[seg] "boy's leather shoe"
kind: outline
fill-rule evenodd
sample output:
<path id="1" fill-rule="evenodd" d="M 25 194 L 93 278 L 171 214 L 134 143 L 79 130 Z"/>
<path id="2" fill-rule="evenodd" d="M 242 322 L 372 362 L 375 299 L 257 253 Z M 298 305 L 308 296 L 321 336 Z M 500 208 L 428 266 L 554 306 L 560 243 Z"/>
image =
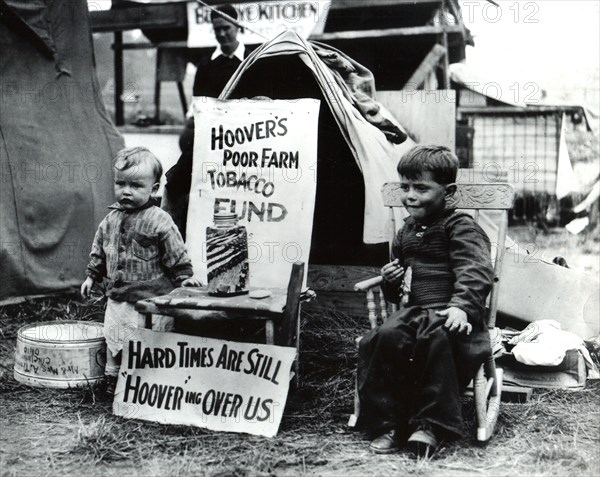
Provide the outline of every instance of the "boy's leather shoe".
<path id="1" fill-rule="evenodd" d="M 373 440 L 370 444 L 369 448 L 374 452 L 378 454 L 387 454 L 396 452 L 399 450 L 400 442 L 400 436 L 398 432 L 394 428 Z"/>
<path id="2" fill-rule="evenodd" d="M 419 457 L 431 457 L 436 450 L 439 444 L 434 432 L 428 427 L 423 426 L 417 429 L 409 438 L 407 442 L 407 447 Z"/>

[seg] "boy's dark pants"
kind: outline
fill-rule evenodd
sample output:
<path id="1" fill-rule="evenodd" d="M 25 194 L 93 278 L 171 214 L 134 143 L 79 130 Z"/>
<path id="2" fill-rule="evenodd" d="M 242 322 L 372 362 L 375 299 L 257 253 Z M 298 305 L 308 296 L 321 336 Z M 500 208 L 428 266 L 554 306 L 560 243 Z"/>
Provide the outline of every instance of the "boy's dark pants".
<path id="1" fill-rule="evenodd" d="M 475 326 L 470 336 L 458 336 L 450 334 L 443 326 L 447 318 L 435 315 L 435 310 L 413 306 L 405 308 L 395 313 L 381 326 L 371 331 L 361 339 L 359 348 L 357 382 L 361 408 L 359 426 L 373 432 L 384 432 L 395 427 L 407 436 L 422 424 L 430 424 L 440 437 L 449 440 L 460 436 L 463 424 L 460 393 L 472 378 L 483 361 L 490 353 L 489 334 L 485 326 Z"/>

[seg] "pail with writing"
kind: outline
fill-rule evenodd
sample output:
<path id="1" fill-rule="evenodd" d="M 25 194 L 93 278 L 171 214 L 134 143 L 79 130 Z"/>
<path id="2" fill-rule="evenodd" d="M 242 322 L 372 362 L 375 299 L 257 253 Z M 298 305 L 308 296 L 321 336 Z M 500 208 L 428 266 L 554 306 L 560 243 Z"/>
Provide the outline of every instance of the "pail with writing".
<path id="1" fill-rule="evenodd" d="M 37 323 L 21 327 L 18 331 L 14 367 L 14 376 L 17 381 L 36 387 L 65 388 L 82 387 L 98 383 L 103 377 L 106 360 L 106 348 L 102 323 L 77 321 L 57 321 Z"/>
<path id="2" fill-rule="evenodd" d="M 214 214 L 214 227 L 206 227 L 206 240 L 208 287 L 209 294 L 220 296 L 229 296 L 247 293 L 249 289 L 248 240 L 246 228 L 237 224 L 237 215 L 233 213 Z"/>

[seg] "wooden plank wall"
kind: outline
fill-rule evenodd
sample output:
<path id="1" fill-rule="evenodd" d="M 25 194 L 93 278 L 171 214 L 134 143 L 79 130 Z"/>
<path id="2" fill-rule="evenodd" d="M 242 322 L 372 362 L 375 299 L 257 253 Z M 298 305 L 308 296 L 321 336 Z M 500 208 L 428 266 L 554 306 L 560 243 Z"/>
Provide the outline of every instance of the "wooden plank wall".
<path id="1" fill-rule="evenodd" d="M 366 299 L 364 293 L 354 292 L 355 283 L 379 274 L 380 267 L 316 265 L 309 264 L 307 285 L 317 293 L 317 298 L 311 303 L 301 305 L 307 311 L 321 307 L 328 308 L 355 316 L 367 316 Z"/>

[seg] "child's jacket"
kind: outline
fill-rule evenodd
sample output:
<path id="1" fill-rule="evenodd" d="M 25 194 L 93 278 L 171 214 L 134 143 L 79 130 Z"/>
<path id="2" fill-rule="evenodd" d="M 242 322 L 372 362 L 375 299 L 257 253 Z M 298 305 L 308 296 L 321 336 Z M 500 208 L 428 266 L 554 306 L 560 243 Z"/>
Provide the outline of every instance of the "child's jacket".
<path id="1" fill-rule="evenodd" d="M 486 298 L 491 288 L 493 277 L 493 270 L 490 255 L 490 242 L 484 231 L 468 214 L 457 212 L 453 209 L 446 209 L 427 226 L 420 225 L 411 217 L 407 218 L 403 227 L 398 233 L 392 245 L 392 256 L 400 260 L 401 267 L 412 269 L 408 306 L 420 306 L 425 308 L 456 307 L 466 312 L 470 319 L 476 322 L 482 319 Z M 398 290 L 393 290 L 388 284 L 385 296 L 391 301 L 399 301 Z"/>
<path id="2" fill-rule="evenodd" d="M 139 209 L 127 211 L 120 204 L 116 203 L 109 207 L 110 211 L 98 227 L 93 243 L 87 275 L 100 282 L 105 276 L 108 280 L 106 284 L 107 296 L 117 301 L 125 301 L 133 303 L 141 299 L 168 293 L 183 280 L 193 275 L 192 266 L 180 234 L 169 214 L 157 207 L 149 204 Z"/>
<path id="3" fill-rule="evenodd" d="M 358 425 L 379 432 L 395 428 L 404 433 L 412 432 L 421 425 L 433 426 L 441 438 L 452 439 L 461 435 L 462 425 L 460 391 L 474 376 L 478 368 L 490 354 L 489 334 L 484 318 L 485 300 L 490 289 L 493 277 L 489 248 L 491 243 L 483 231 L 469 215 L 451 210 L 446 210 L 425 226 L 416 223 L 410 216 L 393 243 L 393 257 L 399 259 L 402 266 L 412 270 L 409 301 L 382 324 L 365 335 L 359 343 L 357 384 L 361 412 Z M 447 317 L 438 315 L 435 311 L 454 306 L 466 312 L 473 329 L 470 335 L 454 335 L 443 328 Z M 389 300 L 398 300 L 398 288 L 388 284 L 384 292 Z"/>

